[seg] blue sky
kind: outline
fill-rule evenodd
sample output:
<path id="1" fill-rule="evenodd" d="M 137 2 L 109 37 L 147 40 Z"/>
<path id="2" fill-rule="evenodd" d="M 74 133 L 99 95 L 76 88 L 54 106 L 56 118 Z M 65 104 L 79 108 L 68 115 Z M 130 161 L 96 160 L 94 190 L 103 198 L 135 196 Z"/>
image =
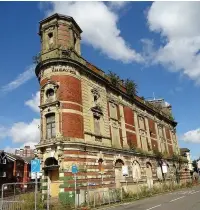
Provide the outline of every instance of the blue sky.
<path id="1" fill-rule="evenodd" d="M 0 84 L 0 106 L 1 110 L 0 117 L 0 148 L 10 151 L 14 148 L 27 144 L 33 145 L 39 138 L 39 113 L 37 108 L 39 84 L 34 74 L 32 57 L 40 51 L 40 40 L 37 34 L 39 26 L 38 22 L 49 14 L 57 12 L 73 16 L 83 30 L 81 50 L 83 57 L 106 72 L 110 70 L 117 73 L 122 78 L 131 78 L 139 85 L 139 95 L 148 98 L 153 97 L 153 92 L 157 98 L 163 98 L 172 105 L 173 113 L 178 124 L 177 131 L 180 146 L 190 148 L 194 159 L 200 156 L 200 113 L 200 99 L 199 95 L 200 85 L 200 61 L 199 57 L 200 39 L 200 21 L 195 19 L 200 11 L 200 3 L 196 2 L 131 2 L 127 3 L 121 2 L 116 3 L 90 2 L 60 2 L 47 3 L 33 2 L 0 2 L 1 36 L 1 52 L 0 67 L 1 71 Z"/>

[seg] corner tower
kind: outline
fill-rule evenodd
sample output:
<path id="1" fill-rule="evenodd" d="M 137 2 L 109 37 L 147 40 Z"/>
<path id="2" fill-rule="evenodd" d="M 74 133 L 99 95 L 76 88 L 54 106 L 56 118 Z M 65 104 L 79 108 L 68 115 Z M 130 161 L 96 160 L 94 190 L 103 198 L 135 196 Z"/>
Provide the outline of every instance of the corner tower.
<path id="1" fill-rule="evenodd" d="M 51 184 L 51 189 L 54 189 L 51 193 L 52 196 L 57 196 L 60 192 L 64 192 L 64 188 L 60 188 L 56 182 L 59 178 L 64 176 L 64 169 L 68 168 L 64 160 L 67 153 L 66 145 L 70 142 L 83 141 L 84 137 L 83 126 L 82 99 L 81 82 L 80 71 L 75 61 L 79 59 L 80 55 L 80 35 L 82 31 L 72 17 L 62 15 L 58 14 L 54 14 L 40 22 L 39 33 L 41 40 L 41 52 L 35 72 L 40 84 L 40 92 L 41 134 L 40 143 L 36 146 L 42 166 L 44 172 L 43 179 L 49 180 Z"/>

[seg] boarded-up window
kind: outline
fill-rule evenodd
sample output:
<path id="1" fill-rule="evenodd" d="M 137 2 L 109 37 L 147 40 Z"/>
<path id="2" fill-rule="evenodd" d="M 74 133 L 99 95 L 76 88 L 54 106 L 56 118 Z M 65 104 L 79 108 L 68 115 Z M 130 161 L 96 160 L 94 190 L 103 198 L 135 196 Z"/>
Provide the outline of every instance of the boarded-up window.
<path id="1" fill-rule="evenodd" d="M 100 136 L 101 135 L 100 128 L 100 117 L 96 116 L 94 116 L 94 132 L 95 134 Z"/>
<path id="2" fill-rule="evenodd" d="M 169 154 L 172 155 L 173 155 L 173 149 L 172 145 L 168 145 Z"/>
<path id="3" fill-rule="evenodd" d="M 152 119 L 148 119 L 149 124 L 149 128 L 150 136 L 155 137 L 156 134 L 155 123 Z"/>
<path id="4" fill-rule="evenodd" d="M 159 136 L 161 137 L 165 136 L 163 134 L 163 128 L 159 126 L 158 129 Z"/>
<path id="5" fill-rule="evenodd" d="M 133 111 L 130 107 L 126 106 L 124 108 L 124 113 L 125 123 L 132 125 L 134 125 L 134 115 Z"/>
<path id="6" fill-rule="evenodd" d="M 133 164 L 132 168 L 132 172 L 133 180 L 136 181 L 140 180 L 141 178 L 141 171 L 139 163 L 136 161 L 134 161 Z"/>
<path id="7" fill-rule="evenodd" d="M 152 148 L 155 152 L 155 150 L 158 151 L 158 142 L 155 140 L 151 139 Z"/>
<path id="8" fill-rule="evenodd" d="M 119 128 L 115 127 L 112 127 L 112 138 L 113 146 L 117 148 L 121 148 L 120 136 L 119 132 Z"/>
<path id="9" fill-rule="evenodd" d="M 54 114 L 50 114 L 46 116 L 46 135 L 47 139 L 54 138 L 55 136 L 55 114 L 53 113 Z"/>
<path id="10" fill-rule="evenodd" d="M 165 128 L 166 136 L 167 139 L 170 139 L 170 132 L 168 128 Z"/>
<path id="11" fill-rule="evenodd" d="M 117 110 L 117 105 L 113 103 L 110 103 L 109 108 L 110 106 L 110 117 L 114 119 L 118 119 Z"/>
<path id="12" fill-rule="evenodd" d="M 137 146 L 137 138 L 135 133 L 127 132 L 126 133 L 127 137 L 127 141 L 130 148 L 136 148 Z"/>
<path id="13" fill-rule="evenodd" d="M 139 123 L 139 128 L 145 130 L 145 125 L 144 118 L 140 116 L 138 117 Z"/>

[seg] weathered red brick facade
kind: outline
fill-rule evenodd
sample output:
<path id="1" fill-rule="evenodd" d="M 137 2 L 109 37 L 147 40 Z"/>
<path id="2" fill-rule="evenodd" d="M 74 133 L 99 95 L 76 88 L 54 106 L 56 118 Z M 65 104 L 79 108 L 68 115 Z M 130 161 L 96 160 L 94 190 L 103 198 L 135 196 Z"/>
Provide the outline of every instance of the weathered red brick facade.
<path id="1" fill-rule="evenodd" d="M 177 169 L 177 163 L 173 162 L 172 155 L 179 153 L 175 127 L 177 123 L 171 118 L 169 114 L 158 109 L 138 96 L 130 97 L 124 85 L 120 84 L 116 87 L 111 80 L 103 71 L 91 64 L 81 57 L 80 46 L 80 35 L 82 31 L 73 18 L 56 14 L 40 22 L 40 29 L 39 33 L 41 37 L 42 45 L 40 57 L 36 68 L 36 72 L 41 88 L 41 141 L 37 146 L 38 154 L 41 160 L 44 172 L 43 179 L 49 178 L 52 184 L 53 191 L 52 196 L 65 193 L 73 191 L 73 176 L 71 172 L 71 168 L 73 164 L 77 165 L 79 169 L 77 176 L 77 182 L 82 184 L 80 189 L 86 189 L 88 182 L 97 183 L 89 188 L 112 187 L 124 186 L 125 178 L 122 173 L 122 165 L 128 168 L 129 175 L 126 178 L 126 183 L 134 188 L 136 180 L 151 187 L 155 183 L 159 181 L 156 170 L 159 165 L 156 158 L 156 151 L 168 155 L 160 161 L 167 163 L 172 175 Z M 63 185 L 60 185 L 59 190 L 53 183 L 58 180 L 52 175 L 55 171 L 59 174 L 59 180 L 63 180 Z M 148 182 L 146 172 L 149 168 L 150 165 L 150 173 L 152 182 Z M 104 181 L 102 184 L 101 175 Z"/>

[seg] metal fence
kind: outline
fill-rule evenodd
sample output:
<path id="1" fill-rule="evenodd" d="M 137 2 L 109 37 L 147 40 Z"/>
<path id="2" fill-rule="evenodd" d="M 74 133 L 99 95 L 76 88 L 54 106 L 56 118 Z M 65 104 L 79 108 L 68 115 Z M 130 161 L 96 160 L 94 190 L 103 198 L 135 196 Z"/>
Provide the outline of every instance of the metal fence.
<path id="1" fill-rule="evenodd" d="M 64 183 L 63 181 L 52 182 L 44 183 L 46 182 L 40 183 L 30 182 L 25 184 L 23 183 L 7 183 L 2 185 L 1 190 L 0 210 L 61 210 L 75 208 L 83 206 L 87 206 L 95 208 L 99 206 L 106 205 L 119 202 L 132 200 L 136 200 L 142 197 L 146 197 L 150 196 L 154 194 L 173 190 L 182 186 L 169 179 L 168 182 L 156 182 L 150 189 L 145 182 L 129 182 L 125 180 L 117 180 L 109 181 L 110 186 L 108 186 L 108 181 L 97 180 L 89 179 L 84 183 L 77 180 L 73 179 Z M 116 181 L 121 183 L 121 187 L 116 187 L 117 185 Z M 59 196 L 55 196 L 57 188 Z"/>

